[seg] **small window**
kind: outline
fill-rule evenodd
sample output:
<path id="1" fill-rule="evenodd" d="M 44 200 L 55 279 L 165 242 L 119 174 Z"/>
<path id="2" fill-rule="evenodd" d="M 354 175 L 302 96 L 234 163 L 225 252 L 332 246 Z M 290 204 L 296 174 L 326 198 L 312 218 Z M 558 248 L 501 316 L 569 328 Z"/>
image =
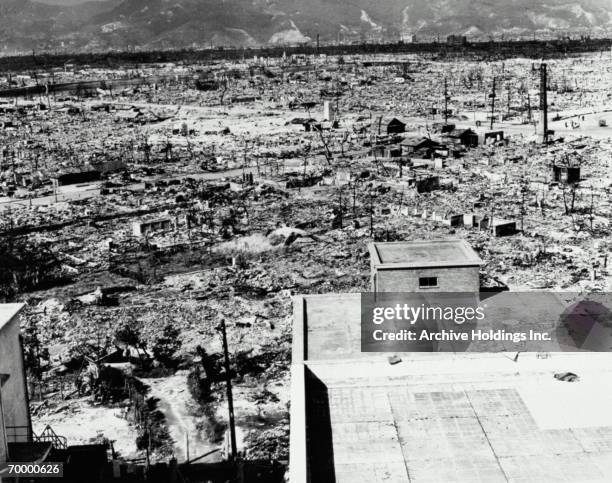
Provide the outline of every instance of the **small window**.
<path id="1" fill-rule="evenodd" d="M 438 278 L 436 277 L 420 277 L 419 280 L 419 287 L 422 288 L 429 288 L 438 287 Z"/>

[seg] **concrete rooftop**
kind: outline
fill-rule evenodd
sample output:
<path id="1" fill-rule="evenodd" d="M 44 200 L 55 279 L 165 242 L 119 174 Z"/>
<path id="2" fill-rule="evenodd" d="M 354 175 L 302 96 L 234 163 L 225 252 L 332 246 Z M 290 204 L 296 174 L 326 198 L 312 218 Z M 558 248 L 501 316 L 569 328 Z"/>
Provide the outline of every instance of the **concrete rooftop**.
<path id="1" fill-rule="evenodd" d="M 483 263 L 481 259 L 465 240 L 431 240 L 431 241 L 375 243 L 368 245 L 374 266 L 387 266 L 401 268 L 415 268 L 436 266 L 477 266 Z"/>
<path id="2" fill-rule="evenodd" d="M 292 481 L 307 481 L 298 477 L 308 470 L 311 482 L 479 482 L 612 481 L 612 385 L 612 353 L 551 353 L 545 357 L 523 352 L 515 363 L 513 353 L 398 353 L 403 362 L 390 366 L 385 353 L 366 354 L 359 351 L 360 321 L 360 294 L 297 297 L 295 301 L 294 356 L 292 371 L 292 400 L 291 469 Z M 572 383 L 556 380 L 553 374 L 567 371 L 578 373 L 580 380 Z M 305 467 L 300 468 L 299 455 L 304 455 Z M 304 411 L 303 428 L 300 433 L 300 414 Z"/>

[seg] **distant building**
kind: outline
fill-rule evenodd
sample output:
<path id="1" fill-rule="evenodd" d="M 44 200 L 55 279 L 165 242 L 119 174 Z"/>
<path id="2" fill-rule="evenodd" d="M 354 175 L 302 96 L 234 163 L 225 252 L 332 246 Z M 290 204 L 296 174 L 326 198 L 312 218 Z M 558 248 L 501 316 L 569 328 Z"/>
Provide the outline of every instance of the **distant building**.
<path id="1" fill-rule="evenodd" d="M 119 171 L 125 170 L 127 167 L 127 163 L 125 159 L 116 158 L 118 159 L 114 159 L 99 161 L 95 160 L 90 163 L 92 168 L 102 174 Z"/>
<path id="2" fill-rule="evenodd" d="M 390 145 L 384 147 L 382 154 L 383 157 L 389 159 L 396 159 L 401 157 L 402 155 L 402 151 L 401 146 L 397 145 Z"/>
<path id="3" fill-rule="evenodd" d="M 440 292 L 479 292 L 480 287 L 479 278 L 479 268 L 484 263 L 467 242 L 463 240 L 440 240 L 432 241 L 381 243 L 371 243 L 369 247 L 371 270 L 371 291 L 376 292 L 415 292 L 427 290 L 432 290 Z"/>
<path id="4" fill-rule="evenodd" d="M 323 112 L 324 110 L 323 115 L 324 121 L 334 122 L 336 119 L 336 111 L 333 102 L 329 101 L 324 101 Z"/>
<path id="5" fill-rule="evenodd" d="M 448 137 L 454 141 L 466 147 L 477 147 L 479 142 L 478 135 L 476 132 L 470 129 L 454 129 L 448 133 Z"/>
<path id="6" fill-rule="evenodd" d="M 412 33 L 407 32 L 403 32 L 401 33 L 400 34 L 400 41 L 404 43 L 415 43 L 418 41 L 416 35 Z"/>
<path id="7" fill-rule="evenodd" d="M 497 131 L 492 131 L 484 132 L 482 136 L 482 143 L 485 144 L 494 143 L 505 140 L 504 139 L 504 131 L 499 130 Z"/>
<path id="8" fill-rule="evenodd" d="M 404 133 L 406 130 L 406 124 L 402 122 L 396 118 L 393 118 L 388 122 L 386 127 L 387 133 L 388 134 L 395 134 Z"/>
<path id="9" fill-rule="evenodd" d="M 428 193 L 436 190 L 440 188 L 440 179 L 438 176 L 424 175 L 417 174 L 413 179 L 413 183 L 411 183 L 416 189 L 417 193 Z M 442 169 L 443 166 L 438 166 L 437 170 L 438 169 Z"/>
<path id="10" fill-rule="evenodd" d="M 581 173 L 580 166 L 573 166 L 575 167 L 553 165 L 552 170 L 553 177 L 554 181 L 559 183 L 570 184 L 577 183 L 580 181 Z"/>
<path id="11" fill-rule="evenodd" d="M 410 155 L 419 154 L 425 157 L 429 157 L 437 149 L 441 148 L 443 146 L 441 144 L 429 138 L 425 137 L 415 138 L 406 139 L 401 142 L 402 150 L 402 155 Z"/>
<path id="12" fill-rule="evenodd" d="M 71 185 L 75 184 L 86 183 L 101 180 L 101 172 L 97 170 L 88 170 L 86 171 L 77 171 L 58 174 L 52 177 L 52 182 L 59 186 Z"/>
<path id="13" fill-rule="evenodd" d="M 335 184 L 338 186 L 342 186 L 350 184 L 352 176 L 351 177 L 351 172 L 348 170 L 339 170 L 336 172 L 335 179 Z"/>
<path id="14" fill-rule="evenodd" d="M 132 228 L 133 236 L 140 237 L 144 237 L 153 232 L 158 231 L 166 231 L 172 229 L 175 225 L 173 218 L 169 217 L 165 217 L 142 221 L 134 221 L 132 224 Z"/>
<path id="15" fill-rule="evenodd" d="M 451 35 L 447 36 L 447 44 L 452 45 L 467 45 L 467 38 L 466 36 L 458 35 Z"/>
<path id="16" fill-rule="evenodd" d="M 256 96 L 235 96 L 231 98 L 230 97 L 230 102 L 233 103 L 249 103 L 254 102 L 258 100 L 260 100 L 260 98 Z"/>
<path id="17" fill-rule="evenodd" d="M 433 123 L 432 128 L 433 132 L 438 132 L 443 134 L 447 134 L 451 132 L 456 129 L 456 125 L 451 123 Z"/>
<path id="18" fill-rule="evenodd" d="M 137 110 L 120 110 L 115 113 L 115 120 L 118 121 L 133 122 L 143 117 L 145 115 L 141 111 Z"/>
<path id="19" fill-rule="evenodd" d="M 480 221 L 480 229 L 490 231 L 494 237 L 510 236 L 517 233 L 516 221 L 498 218 L 493 217 L 492 220 L 488 217 Z"/>

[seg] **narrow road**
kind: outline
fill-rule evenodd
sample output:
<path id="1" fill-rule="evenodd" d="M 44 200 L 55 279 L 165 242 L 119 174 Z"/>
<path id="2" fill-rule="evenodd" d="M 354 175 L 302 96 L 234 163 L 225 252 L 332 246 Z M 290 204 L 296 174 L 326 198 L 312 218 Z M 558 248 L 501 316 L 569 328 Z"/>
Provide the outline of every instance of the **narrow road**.
<path id="1" fill-rule="evenodd" d="M 194 416 L 193 412 L 195 405 L 187 386 L 187 371 L 179 371 L 173 376 L 161 378 L 142 378 L 141 381 L 151 388 L 150 396 L 159 399 L 159 409 L 165 415 L 170 434 L 174 441 L 175 456 L 179 462 L 187 461 L 187 443 L 189 448 L 189 458 L 193 459 L 217 448 L 218 446 L 203 439 L 201 432 L 197 430 L 198 418 Z M 218 454 L 210 456 L 207 461 L 213 460 Z"/>

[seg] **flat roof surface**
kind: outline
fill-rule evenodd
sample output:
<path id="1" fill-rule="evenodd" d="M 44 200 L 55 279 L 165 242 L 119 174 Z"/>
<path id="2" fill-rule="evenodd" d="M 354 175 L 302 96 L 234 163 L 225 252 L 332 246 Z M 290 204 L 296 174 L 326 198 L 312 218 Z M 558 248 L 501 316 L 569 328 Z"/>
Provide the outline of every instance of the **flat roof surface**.
<path id="1" fill-rule="evenodd" d="M 307 425 L 309 465 L 312 481 L 331 481 L 330 473 L 336 483 L 417 482 L 481 482 L 612 481 L 612 413 L 607 409 L 612 402 L 612 353 L 552 353 L 543 358 L 535 353 L 522 353 L 515 362 L 513 353 L 398 353 L 402 362 L 391 366 L 387 361 L 388 353 L 360 353 L 360 294 L 305 296 L 304 300 L 303 324 L 294 338 L 294 344 L 303 342 L 305 348 Z M 555 379 L 553 374 L 568 371 L 579 374 L 578 382 L 566 382 Z"/>
<path id="2" fill-rule="evenodd" d="M 456 371 L 441 373 L 429 383 L 417 374 L 386 373 L 376 370 L 377 364 L 352 369 L 363 371 L 371 377 L 343 384 L 327 371 L 312 370 L 326 385 L 333 452 L 333 470 L 336 483 L 373 482 L 482 482 L 609 481 L 612 477 L 612 422 L 607 410 L 599 413 L 601 419 L 592 424 L 575 421 L 569 426 L 563 421 L 542 425 L 523 396 L 525 391 L 546 393 L 553 386 L 562 386 L 582 403 L 582 411 L 573 415 L 580 419 L 592 411 L 591 401 L 603 398 L 607 402 L 612 388 L 608 381 L 602 388 L 596 385 L 598 371 L 573 364 L 574 369 L 582 374 L 580 383 L 568 383 L 555 380 L 552 374 L 556 368 L 554 363 L 542 363 L 533 357 L 514 367 L 515 374 L 511 374 L 511 361 L 501 362 L 486 370 L 484 361 L 478 361 L 479 371 L 473 366 L 476 361 L 454 361 Z M 563 400 L 556 400 L 545 413 L 554 419 L 564 414 Z M 446 369 L 430 362 L 429 371 Z M 609 380 L 610 370 L 603 370 L 606 374 Z M 414 363 L 408 360 L 398 365 Z"/>
<path id="3" fill-rule="evenodd" d="M 297 300 L 303 300 L 304 307 L 303 316 L 304 335 L 302 339 L 304 347 L 303 360 L 308 361 L 328 361 L 358 359 L 368 359 L 386 354 L 361 352 L 361 293 L 306 296 Z M 486 318 L 478 323 L 478 328 L 485 330 L 496 328 L 510 331 L 519 328 L 511 325 L 516 317 L 521 319 L 521 327 L 528 327 L 536 331 L 547 331 L 565 315 L 569 301 L 563 298 L 566 294 L 556 294 L 540 292 L 505 292 L 501 294 L 482 294 L 482 302 L 485 307 Z M 466 294 L 429 294 L 415 293 L 410 296 L 406 294 L 398 294 L 402 301 L 412 300 L 414 306 L 429 302 L 430 297 L 443 300 L 442 306 L 446 303 L 451 304 L 455 295 L 462 297 Z M 473 347 L 465 349 L 463 345 L 456 348 L 458 353 L 466 350 L 470 352 L 485 350 L 498 353 L 504 351 L 506 346 L 503 341 L 478 342 L 478 348 Z M 385 328 L 391 331 L 406 327 L 388 321 Z M 294 333 L 294 344 L 299 344 L 298 336 Z M 526 351 L 531 346 L 527 345 L 521 348 Z M 380 294 L 389 295 L 391 300 L 395 294 Z M 464 324 L 467 329 L 472 327 L 468 324 Z M 433 356 L 429 352 L 424 356 Z M 401 348 L 403 341 L 397 345 Z M 398 349 L 397 354 L 404 353 Z M 437 352 L 436 356 L 443 356 Z"/>
<path id="4" fill-rule="evenodd" d="M 0 330 L 16 315 L 17 315 L 24 306 L 24 304 L 20 303 L 12 303 L 8 304 L 0 304 Z"/>
<path id="5" fill-rule="evenodd" d="M 447 266 L 463 266 L 482 265 L 482 260 L 465 240 L 432 240 L 432 241 L 375 243 L 371 244 L 370 250 L 374 264 L 379 266 L 390 265 L 404 265 L 408 267 Z"/>

